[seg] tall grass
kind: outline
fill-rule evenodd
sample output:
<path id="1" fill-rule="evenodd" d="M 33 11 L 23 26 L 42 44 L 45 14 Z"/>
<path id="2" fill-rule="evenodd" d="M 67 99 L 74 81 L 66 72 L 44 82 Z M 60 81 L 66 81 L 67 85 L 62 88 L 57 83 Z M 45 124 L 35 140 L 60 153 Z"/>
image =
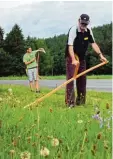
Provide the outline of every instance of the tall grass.
<path id="1" fill-rule="evenodd" d="M 28 87 L 21 86 L 7 85 L 1 85 L 0 88 L 0 159 L 8 159 L 12 158 L 17 159 L 23 158 L 22 159 L 30 159 L 40 159 L 44 158 L 44 154 L 48 159 L 102 159 L 111 159 L 112 145 L 111 115 L 112 95 L 111 93 L 106 93 L 91 91 L 87 92 L 87 101 L 85 106 L 81 106 L 70 109 L 67 108 L 64 102 L 64 96 L 65 90 L 63 89 L 54 94 L 50 98 L 46 99 L 35 108 L 26 109 L 22 108 L 29 103 L 42 96 L 50 91 L 50 89 L 44 88 L 42 89 L 40 94 L 36 94 L 35 92 L 30 92 Z M 93 117 L 98 114 L 99 120 Z"/>

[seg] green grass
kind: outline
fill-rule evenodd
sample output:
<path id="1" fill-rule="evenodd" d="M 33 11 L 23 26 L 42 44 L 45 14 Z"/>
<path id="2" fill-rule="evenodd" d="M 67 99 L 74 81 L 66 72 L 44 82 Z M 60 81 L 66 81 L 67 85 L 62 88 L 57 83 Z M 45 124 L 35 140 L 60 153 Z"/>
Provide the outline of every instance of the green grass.
<path id="1" fill-rule="evenodd" d="M 0 85 L 0 159 L 8 159 L 12 158 L 16 159 L 20 159 L 20 154 L 25 151 L 31 152 L 31 159 L 41 159 L 45 157 L 40 156 L 40 150 L 42 146 L 48 148 L 50 152 L 48 159 L 103 159 L 111 159 L 112 145 L 112 134 L 111 129 L 112 128 L 108 129 L 106 121 L 101 129 L 100 127 L 100 123 L 91 117 L 95 114 L 94 107 L 98 107 L 101 113 L 101 116 L 105 119 L 111 117 L 112 95 L 111 93 L 91 91 L 88 91 L 87 96 L 87 101 L 85 106 L 76 107 L 72 109 L 68 109 L 64 103 L 64 94 L 65 90 L 63 89 L 57 92 L 50 97 L 41 102 L 37 107 L 33 107 L 29 109 L 24 109 L 23 107 L 28 104 L 47 93 L 51 90 L 43 87 L 40 94 L 36 94 L 35 92 L 30 92 L 29 88 L 24 86 L 14 85 Z M 51 140 L 56 137 L 60 142 L 58 146 L 54 147 L 51 144 Z M 9 87 L 13 90 L 13 95 L 8 91 Z M 106 103 L 109 103 L 109 109 L 106 109 Z M 11 153 L 11 149 L 15 151 L 15 154 Z M 82 119 L 83 123 L 77 123 Z M 105 147 L 105 141 L 107 141 L 107 145 Z M 111 125 L 111 118 L 110 120 L 110 127 Z"/>
<path id="2" fill-rule="evenodd" d="M 27 76 L 10 76 L 6 77 L 0 77 L 0 80 L 26 80 L 27 78 Z M 89 79 L 112 79 L 112 75 L 91 75 L 86 77 Z M 66 79 L 66 76 L 65 75 L 61 75 L 59 76 L 40 76 L 42 80 L 43 79 L 53 80 L 62 79 Z"/>

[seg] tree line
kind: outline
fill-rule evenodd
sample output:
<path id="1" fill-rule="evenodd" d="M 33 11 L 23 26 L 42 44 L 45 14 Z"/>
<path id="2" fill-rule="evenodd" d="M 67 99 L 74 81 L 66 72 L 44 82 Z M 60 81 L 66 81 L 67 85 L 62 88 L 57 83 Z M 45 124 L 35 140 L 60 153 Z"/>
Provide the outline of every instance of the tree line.
<path id="1" fill-rule="evenodd" d="M 6 36 L 4 39 L 4 30 L 1 26 L 0 29 L 0 76 L 18 75 L 19 76 L 25 75 L 25 66 L 23 62 L 23 55 L 25 54 L 27 46 L 31 46 L 32 49 L 35 50 L 41 47 L 42 47 L 46 50 L 46 54 L 40 54 L 39 67 L 39 74 L 42 75 L 60 75 L 65 74 L 65 50 L 67 38 L 67 34 L 63 34 L 61 35 L 48 38 L 39 38 L 27 36 L 29 37 L 25 38 L 22 31 L 22 30 L 18 24 L 15 24 L 12 28 L 10 32 L 6 34 Z M 93 71 L 88 74 L 112 74 L 112 23 L 104 25 L 92 28 L 95 39 L 95 40 L 101 49 L 101 50 L 109 62 L 108 64 Z M 86 54 L 86 60 L 87 68 L 91 67 L 99 63 L 100 63 L 99 57 L 94 52 L 90 46 L 89 46 L 88 50 Z"/>

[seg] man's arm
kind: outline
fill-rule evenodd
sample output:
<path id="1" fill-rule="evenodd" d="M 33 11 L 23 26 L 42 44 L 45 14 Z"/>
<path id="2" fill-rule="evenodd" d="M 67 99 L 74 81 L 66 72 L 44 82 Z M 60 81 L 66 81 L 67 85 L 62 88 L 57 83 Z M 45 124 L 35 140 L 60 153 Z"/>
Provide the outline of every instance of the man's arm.
<path id="1" fill-rule="evenodd" d="M 98 44 L 94 42 L 94 43 L 91 44 L 91 45 L 93 49 L 98 55 L 102 54 L 102 53 L 98 45 L 96 45 Z"/>
<path id="2" fill-rule="evenodd" d="M 76 36 L 76 28 L 72 27 L 69 32 L 68 43 L 68 51 L 70 56 L 72 60 L 72 64 L 74 65 L 78 65 L 79 63 L 75 58 L 73 47 L 73 43 Z"/>
<path id="3" fill-rule="evenodd" d="M 80 63 L 75 59 L 74 50 L 73 52 L 73 47 L 74 46 L 70 45 L 68 47 L 69 54 L 72 60 L 72 64 L 74 65 L 78 65 Z"/>
<path id="4" fill-rule="evenodd" d="M 93 43 L 91 44 L 93 49 L 99 56 L 101 61 L 103 62 L 107 62 L 107 60 L 103 55 L 99 47 L 96 43 Z"/>
<path id="5" fill-rule="evenodd" d="M 95 41 L 92 30 L 90 29 L 89 28 L 90 32 L 89 41 L 90 42 L 93 49 L 99 56 L 101 61 L 106 62 L 107 62 L 107 60 L 103 55 L 99 47 Z"/>
<path id="6" fill-rule="evenodd" d="M 40 48 L 37 50 L 31 51 L 34 52 L 36 55 L 37 52 L 41 52 L 46 53 L 44 49 L 45 48 Z"/>

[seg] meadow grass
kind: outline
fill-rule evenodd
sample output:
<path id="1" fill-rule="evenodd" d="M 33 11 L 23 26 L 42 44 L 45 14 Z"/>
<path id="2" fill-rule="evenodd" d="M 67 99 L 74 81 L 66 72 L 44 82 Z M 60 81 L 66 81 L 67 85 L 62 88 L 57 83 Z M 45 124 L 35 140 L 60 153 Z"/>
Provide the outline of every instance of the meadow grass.
<path id="1" fill-rule="evenodd" d="M 86 105 L 82 106 L 76 107 L 72 109 L 67 108 L 64 101 L 65 89 L 60 90 L 36 106 L 29 109 L 24 109 L 24 106 L 32 102 L 50 91 L 50 89 L 46 88 L 42 88 L 40 94 L 36 94 L 35 92 L 30 92 L 29 88 L 24 86 L 14 85 L 0 85 L 0 159 L 21 159 L 19 158 L 25 159 L 26 155 L 26 159 L 40 159 L 45 158 L 39 154 L 41 149 L 44 152 L 40 154 L 44 155 L 48 155 L 47 158 L 50 159 L 105 159 L 111 159 L 112 147 L 111 111 L 112 103 L 112 94 L 104 92 L 88 91 Z M 97 114 L 104 120 L 102 127 L 101 126 L 100 120 L 93 119 L 92 116 Z M 48 149 L 44 149 L 45 146 Z M 31 157 L 29 156 L 31 153 Z"/>
<path id="2" fill-rule="evenodd" d="M 28 79 L 27 76 L 10 76 L 6 77 L 0 77 L 0 80 L 27 80 Z M 90 79 L 112 79 L 112 75 L 88 75 L 87 78 Z M 40 75 L 41 79 L 50 80 L 65 79 L 66 79 L 66 76 L 64 75 L 60 75 L 58 76 L 41 76 Z"/>

